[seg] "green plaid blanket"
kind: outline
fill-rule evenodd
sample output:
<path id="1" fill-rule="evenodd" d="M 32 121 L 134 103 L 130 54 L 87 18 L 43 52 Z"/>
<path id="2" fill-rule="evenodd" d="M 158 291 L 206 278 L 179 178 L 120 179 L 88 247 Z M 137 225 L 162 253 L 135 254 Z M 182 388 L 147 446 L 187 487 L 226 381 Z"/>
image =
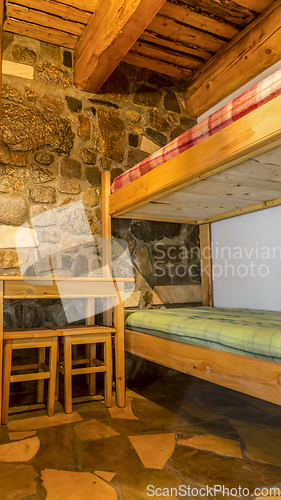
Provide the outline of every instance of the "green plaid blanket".
<path id="1" fill-rule="evenodd" d="M 135 311 L 126 315 L 126 328 L 144 333 L 174 340 L 199 346 L 208 347 L 223 351 L 232 352 L 274 361 L 281 361 L 281 312 L 227 308 L 199 307 L 195 308 L 149 310 Z"/>

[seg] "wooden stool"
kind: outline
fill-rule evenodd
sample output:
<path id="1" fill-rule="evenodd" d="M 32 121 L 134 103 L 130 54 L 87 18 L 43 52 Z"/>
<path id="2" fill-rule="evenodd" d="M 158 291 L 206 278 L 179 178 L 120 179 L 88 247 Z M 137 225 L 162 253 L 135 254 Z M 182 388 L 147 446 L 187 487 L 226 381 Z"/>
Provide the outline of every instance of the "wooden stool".
<path id="1" fill-rule="evenodd" d="M 100 372 L 105 372 L 105 406 L 111 407 L 112 391 L 112 347 L 111 334 L 116 331 L 115 328 L 100 326 L 78 326 L 76 327 L 59 328 L 60 335 L 59 340 L 63 344 L 64 358 L 63 362 L 59 361 L 58 366 L 58 372 L 64 374 L 64 408 L 66 413 L 72 413 L 72 375 L 85 374 L 91 375 Z M 87 359 L 77 360 L 72 360 L 72 345 L 87 345 Z M 95 358 L 95 349 L 89 349 L 88 347 L 101 342 L 104 346 L 104 362 Z M 78 365 L 88 365 L 80 368 L 72 368 Z"/>
<path id="2" fill-rule="evenodd" d="M 4 344 L 3 369 L 3 392 L 2 415 L 2 423 L 6 424 L 8 420 L 8 415 L 10 384 L 12 382 L 38 380 L 37 395 L 37 402 L 43 402 L 44 386 L 44 380 L 49 379 L 48 387 L 47 410 L 48 416 L 54 416 L 54 411 L 56 376 L 57 356 L 58 336 L 58 332 L 50 329 L 20 329 L 13 331 L 6 331 L 3 336 Z M 34 348 L 39 348 L 38 361 L 36 364 L 12 366 L 12 353 L 13 349 L 31 349 Z M 35 373 L 20 374 L 11 375 L 11 371 L 34 370 L 39 370 Z M 45 363 L 45 351 L 46 347 L 50 348 L 49 361 L 49 367 Z"/>

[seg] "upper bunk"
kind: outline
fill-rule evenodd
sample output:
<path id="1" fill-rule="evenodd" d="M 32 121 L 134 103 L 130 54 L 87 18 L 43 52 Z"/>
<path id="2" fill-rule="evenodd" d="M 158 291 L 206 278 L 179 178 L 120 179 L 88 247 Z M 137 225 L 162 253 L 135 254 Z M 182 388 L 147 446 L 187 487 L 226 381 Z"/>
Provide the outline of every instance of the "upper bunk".
<path id="1" fill-rule="evenodd" d="M 225 106 L 141 163 L 115 180 L 108 200 L 110 216 L 115 217 L 196 224 L 203 224 L 281 204 L 281 69 Z"/>

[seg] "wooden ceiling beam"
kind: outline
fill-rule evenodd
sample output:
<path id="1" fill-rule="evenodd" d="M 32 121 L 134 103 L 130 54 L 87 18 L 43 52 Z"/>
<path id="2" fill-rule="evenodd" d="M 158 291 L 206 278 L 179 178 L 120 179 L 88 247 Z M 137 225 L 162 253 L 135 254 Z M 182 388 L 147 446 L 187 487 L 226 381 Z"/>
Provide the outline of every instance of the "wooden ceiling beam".
<path id="1" fill-rule="evenodd" d="M 80 89 L 91 92 L 96 93 L 107 79 L 116 67 L 122 60 L 164 4 L 166 0 L 124 0 L 100 0 L 96 13 L 91 18 L 76 47 L 74 55 L 75 67 L 75 85 Z"/>
<path id="2" fill-rule="evenodd" d="M 240 33 L 200 69 L 194 75 L 188 83 L 186 95 L 186 109 L 191 116 L 197 117 L 206 111 L 266 69 L 281 59 L 281 0 L 276 0 L 270 7 L 246 28 Z"/>

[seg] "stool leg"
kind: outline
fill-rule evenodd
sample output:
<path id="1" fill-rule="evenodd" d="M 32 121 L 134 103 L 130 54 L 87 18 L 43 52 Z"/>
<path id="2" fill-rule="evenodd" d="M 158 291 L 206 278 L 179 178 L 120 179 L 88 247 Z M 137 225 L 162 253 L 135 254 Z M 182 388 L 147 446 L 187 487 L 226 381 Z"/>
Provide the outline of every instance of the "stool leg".
<path id="1" fill-rule="evenodd" d="M 54 414 L 55 392 L 56 386 L 56 378 L 57 356 L 57 346 L 58 342 L 56 337 L 52 343 L 52 347 L 51 345 L 50 350 L 49 357 L 50 355 L 49 364 L 50 378 L 49 380 L 48 389 L 47 412 L 48 416 L 53 416 Z"/>
<path id="2" fill-rule="evenodd" d="M 96 344 L 88 344 L 86 347 L 86 357 L 90 359 L 90 363 L 88 365 L 89 367 L 93 367 L 94 365 L 93 359 L 97 358 L 96 357 Z M 87 378 L 88 390 L 90 396 L 91 394 L 91 396 L 96 394 L 96 374 L 94 373 L 92 374 L 88 374 Z"/>
<path id="3" fill-rule="evenodd" d="M 107 407 L 111 407 L 112 405 L 112 343 L 111 336 L 108 336 L 104 345 L 105 351 L 104 356 L 106 368 L 105 377 L 105 406 Z"/>
<path id="4" fill-rule="evenodd" d="M 10 389 L 11 364 L 12 362 L 12 341 L 7 340 L 4 344 L 3 370 L 3 390 L 2 413 L 2 424 L 6 424 L 8 420 L 9 397 Z"/>
<path id="5" fill-rule="evenodd" d="M 64 405 L 65 413 L 72 413 L 72 353 L 71 336 L 65 336 L 64 341 Z"/>
<path id="6" fill-rule="evenodd" d="M 59 374 L 60 376 L 59 367 L 60 360 L 59 357 L 59 351 L 60 351 L 59 347 L 59 343 L 58 342 L 57 351 L 57 364 L 56 381 L 56 385 L 55 400 L 57 401 L 59 398 Z"/>
<path id="7" fill-rule="evenodd" d="M 37 389 L 37 402 L 39 403 L 43 403 L 44 397 L 44 380 L 38 380 Z M 39 367 L 38 372 L 42 372 L 44 370 L 41 368 L 41 364 L 45 363 L 46 357 L 46 351 L 45 347 L 43 347 L 38 349 L 38 361 Z"/>

